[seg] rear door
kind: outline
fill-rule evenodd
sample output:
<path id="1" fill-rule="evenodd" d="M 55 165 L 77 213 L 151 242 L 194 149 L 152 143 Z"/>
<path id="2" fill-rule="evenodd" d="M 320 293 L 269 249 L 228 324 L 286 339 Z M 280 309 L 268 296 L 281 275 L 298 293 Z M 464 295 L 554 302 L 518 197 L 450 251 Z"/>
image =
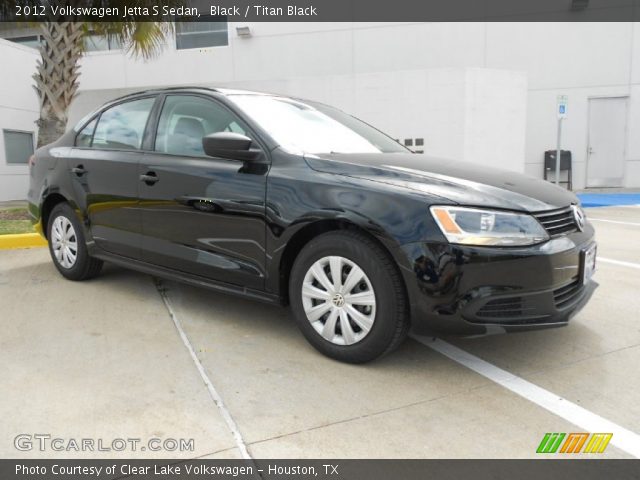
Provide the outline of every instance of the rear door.
<path id="1" fill-rule="evenodd" d="M 268 165 L 265 154 L 262 162 L 245 162 L 205 156 L 202 146 L 202 137 L 213 132 L 234 131 L 256 139 L 244 122 L 225 106 L 209 97 L 190 94 L 173 94 L 165 96 L 158 121 L 154 144 L 154 151 L 146 154 L 140 166 L 140 194 L 143 232 L 142 255 L 144 261 L 217 281 L 258 289 L 263 289 L 265 270 L 265 200 Z"/>
<path id="2" fill-rule="evenodd" d="M 122 102 L 108 108 L 92 120 L 81 130 L 76 138 L 76 144 L 67 163 L 69 167 L 76 198 L 96 245 L 105 251 L 136 259 L 140 259 L 141 229 L 141 220 L 138 208 L 138 165 L 141 159 L 143 142 L 147 125 L 156 97 L 150 96 Z"/>

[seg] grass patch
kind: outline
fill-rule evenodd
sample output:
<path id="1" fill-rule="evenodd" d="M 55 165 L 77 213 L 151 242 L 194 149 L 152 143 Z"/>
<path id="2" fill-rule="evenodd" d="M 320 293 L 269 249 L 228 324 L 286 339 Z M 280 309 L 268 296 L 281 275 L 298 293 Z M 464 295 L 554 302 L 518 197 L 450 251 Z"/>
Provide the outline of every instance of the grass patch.
<path id="1" fill-rule="evenodd" d="M 25 208 L 10 208 L 0 210 L 0 235 L 7 234 L 11 234 L 34 233 L 35 231 L 29 219 L 29 214 Z"/>

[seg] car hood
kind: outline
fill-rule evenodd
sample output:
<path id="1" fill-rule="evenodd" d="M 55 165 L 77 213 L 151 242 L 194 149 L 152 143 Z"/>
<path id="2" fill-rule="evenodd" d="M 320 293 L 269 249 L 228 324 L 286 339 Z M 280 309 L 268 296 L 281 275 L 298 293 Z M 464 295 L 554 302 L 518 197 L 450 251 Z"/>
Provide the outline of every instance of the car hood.
<path id="1" fill-rule="evenodd" d="M 402 187 L 445 199 L 458 204 L 534 212 L 564 207 L 579 201 L 574 194 L 549 182 L 513 172 L 491 168 L 466 162 L 455 161 L 418 154 L 390 153 L 382 154 L 322 154 L 306 155 L 305 159 L 311 168 L 318 171 L 355 177 Z"/>

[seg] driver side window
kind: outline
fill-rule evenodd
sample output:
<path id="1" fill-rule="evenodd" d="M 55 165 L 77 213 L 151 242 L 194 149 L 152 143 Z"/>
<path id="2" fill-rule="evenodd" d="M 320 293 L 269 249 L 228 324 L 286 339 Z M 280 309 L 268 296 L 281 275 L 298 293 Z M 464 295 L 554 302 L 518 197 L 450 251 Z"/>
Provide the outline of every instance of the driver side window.
<path id="1" fill-rule="evenodd" d="M 178 95 L 171 95 L 166 97 L 159 120 L 155 143 L 155 151 L 177 155 L 206 157 L 202 144 L 202 137 L 212 133 L 230 131 L 246 135 L 247 129 L 238 118 L 222 106 L 214 102 L 198 96 Z"/>

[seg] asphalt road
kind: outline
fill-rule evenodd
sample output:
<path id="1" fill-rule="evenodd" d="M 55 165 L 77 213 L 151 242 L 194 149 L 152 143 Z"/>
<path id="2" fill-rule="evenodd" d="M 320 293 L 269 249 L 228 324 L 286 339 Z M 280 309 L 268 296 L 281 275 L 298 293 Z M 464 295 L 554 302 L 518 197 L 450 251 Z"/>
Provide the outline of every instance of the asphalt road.
<path id="1" fill-rule="evenodd" d="M 590 209 L 588 214 L 596 226 L 600 260 L 595 278 L 601 284 L 590 303 L 566 328 L 518 334 L 468 339 L 409 339 L 396 353 L 364 366 L 344 365 L 323 357 L 305 342 L 286 310 L 166 281 L 158 284 L 148 276 L 107 265 L 100 277 L 85 283 L 66 282 L 55 270 L 45 249 L 0 251 L 0 365 L 4 366 L 0 382 L 0 458 L 40 457 L 131 458 L 137 457 L 292 458 L 532 458 L 545 432 L 615 431 L 612 442 L 600 458 L 640 457 L 640 376 L 637 372 L 640 356 L 640 207 Z M 135 451 L 76 451 L 68 440 L 101 439 L 103 448 L 113 447 L 113 439 L 140 439 Z M 16 435 L 47 434 L 60 439 L 57 450 L 40 451 L 38 440 L 25 452 L 14 447 Z M 151 451 L 148 439 L 194 439 L 191 451 Z"/>

